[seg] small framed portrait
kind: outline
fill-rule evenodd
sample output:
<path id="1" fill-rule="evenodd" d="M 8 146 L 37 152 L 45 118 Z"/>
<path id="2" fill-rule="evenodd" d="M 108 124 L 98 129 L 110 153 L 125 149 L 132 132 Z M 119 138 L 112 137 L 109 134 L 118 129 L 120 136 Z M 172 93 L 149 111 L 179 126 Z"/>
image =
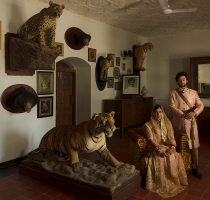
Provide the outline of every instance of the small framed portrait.
<path id="1" fill-rule="evenodd" d="M 107 88 L 113 88 L 114 84 L 114 77 L 108 77 L 107 80 Z"/>
<path id="2" fill-rule="evenodd" d="M 120 71 L 119 67 L 115 67 L 113 71 L 113 75 L 115 79 L 118 79 L 120 76 Z"/>
<path id="3" fill-rule="evenodd" d="M 124 63 L 122 63 L 122 71 L 126 71 L 126 64 Z"/>
<path id="4" fill-rule="evenodd" d="M 117 90 L 121 90 L 121 82 L 115 82 L 115 88 L 113 89 Z"/>
<path id="5" fill-rule="evenodd" d="M 41 118 L 46 117 L 53 116 L 53 96 L 46 96 L 44 97 L 39 97 L 38 103 L 37 106 L 37 118 Z"/>
<path id="6" fill-rule="evenodd" d="M 53 94 L 54 92 L 54 72 L 42 71 L 37 71 L 37 94 L 40 95 Z"/>
<path id="7" fill-rule="evenodd" d="M 127 74 L 132 74 L 132 70 L 131 69 L 127 69 Z"/>
<path id="8" fill-rule="evenodd" d="M 90 48 L 88 48 L 88 61 L 91 62 L 96 62 L 96 49 Z"/>
<path id="9" fill-rule="evenodd" d="M 1 34 L 2 30 L 1 29 L 1 19 L 0 22 L 0 51 L 1 49 L 1 36 L 2 38 Z"/>
<path id="10" fill-rule="evenodd" d="M 140 95 L 140 76 L 138 75 L 122 75 L 122 95 Z"/>
<path id="11" fill-rule="evenodd" d="M 61 51 L 62 52 L 58 55 L 60 56 L 64 56 L 64 44 L 63 43 L 55 42 L 56 48 L 59 48 Z"/>
<path id="12" fill-rule="evenodd" d="M 116 66 L 120 66 L 120 57 L 116 57 Z"/>

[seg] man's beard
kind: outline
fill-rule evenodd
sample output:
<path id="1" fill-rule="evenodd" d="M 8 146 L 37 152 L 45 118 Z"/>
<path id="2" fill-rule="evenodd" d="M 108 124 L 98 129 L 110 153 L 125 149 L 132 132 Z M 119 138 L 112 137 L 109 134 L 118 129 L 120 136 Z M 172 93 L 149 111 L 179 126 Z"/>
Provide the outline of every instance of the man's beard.
<path id="1" fill-rule="evenodd" d="M 181 88 L 187 87 L 187 83 L 182 85 L 181 86 L 178 82 L 178 86 Z"/>

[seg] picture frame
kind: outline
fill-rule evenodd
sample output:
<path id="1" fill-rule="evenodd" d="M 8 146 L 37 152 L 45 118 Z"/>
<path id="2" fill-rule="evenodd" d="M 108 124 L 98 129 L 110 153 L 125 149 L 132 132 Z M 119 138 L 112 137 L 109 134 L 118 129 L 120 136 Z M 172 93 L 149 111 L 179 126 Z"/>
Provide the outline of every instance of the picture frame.
<path id="1" fill-rule="evenodd" d="M 61 50 L 61 54 L 60 52 L 59 56 L 64 56 L 64 43 L 56 42 L 55 41 L 56 48 L 60 48 Z"/>
<path id="2" fill-rule="evenodd" d="M 113 89 L 117 90 L 121 90 L 121 82 L 115 82 L 115 88 Z"/>
<path id="3" fill-rule="evenodd" d="M 113 88 L 114 86 L 114 77 L 108 77 L 107 80 L 107 88 Z"/>
<path id="4" fill-rule="evenodd" d="M 90 48 L 88 48 L 88 61 L 91 62 L 96 62 L 96 49 Z"/>
<path id="5" fill-rule="evenodd" d="M 120 57 L 116 57 L 116 66 L 120 66 Z"/>
<path id="6" fill-rule="evenodd" d="M 128 70 L 127 68 L 127 72 L 128 76 L 130 74 L 132 74 L 132 70 L 129 68 Z"/>
<path id="7" fill-rule="evenodd" d="M 54 92 L 54 72 L 42 71 L 37 71 L 37 93 L 38 95 L 42 95 L 53 94 Z"/>
<path id="8" fill-rule="evenodd" d="M 122 75 L 122 95 L 140 95 L 140 75 Z"/>
<path id="9" fill-rule="evenodd" d="M 115 79 L 118 79 L 120 76 L 120 71 L 119 67 L 115 67 L 113 71 L 113 75 Z"/>
<path id="10" fill-rule="evenodd" d="M 2 36 L 2 23 L 0 19 L 0 51 L 1 49 L 1 42 L 2 38 L 1 40 Z"/>
<path id="11" fill-rule="evenodd" d="M 47 96 L 43 97 L 39 97 L 39 99 L 37 105 L 37 118 L 40 118 L 53 116 L 53 96 Z"/>
<path id="12" fill-rule="evenodd" d="M 124 63 L 122 63 L 122 71 L 126 71 L 126 64 Z"/>

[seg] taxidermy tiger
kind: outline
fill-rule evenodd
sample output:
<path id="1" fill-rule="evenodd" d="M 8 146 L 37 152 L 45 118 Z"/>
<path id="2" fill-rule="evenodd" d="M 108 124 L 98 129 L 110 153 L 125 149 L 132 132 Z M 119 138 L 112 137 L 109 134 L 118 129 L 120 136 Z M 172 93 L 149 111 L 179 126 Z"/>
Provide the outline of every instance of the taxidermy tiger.
<path id="1" fill-rule="evenodd" d="M 60 5 L 56 4 L 51 1 L 49 3 L 50 6 L 41 10 L 40 13 L 37 14 L 28 19 L 22 26 L 19 33 L 19 37 L 24 40 L 28 41 L 32 41 L 38 43 L 39 43 L 40 47 L 42 48 L 46 46 L 46 37 L 45 33 L 48 29 L 49 31 L 50 37 L 49 35 L 50 42 L 49 47 L 51 48 L 55 48 L 55 37 L 56 23 L 56 19 L 60 17 L 65 7 L 64 5 Z"/>
<path id="2" fill-rule="evenodd" d="M 99 152 L 102 157 L 104 161 L 108 162 L 109 165 L 116 167 L 120 167 L 131 168 L 131 166 L 122 162 L 119 162 L 109 151 L 106 146 L 106 136 L 111 137 L 116 128 L 114 124 L 115 123 L 114 116 L 115 112 L 113 110 L 110 114 L 104 113 L 94 114 L 90 120 L 82 122 L 75 126 L 66 126 L 64 125 L 56 127 L 47 132 L 42 138 L 38 149 L 35 150 L 28 154 L 28 157 L 33 160 L 33 155 L 41 152 L 44 157 L 51 159 L 49 156 L 56 153 L 62 155 L 67 155 L 70 159 L 70 166 L 75 167 L 82 167 L 82 165 L 79 161 L 78 152 L 85 152 L 87 153 L 95 151 Z M 136 169 L 135 168 L 132 164 L 132 168 Z"/>

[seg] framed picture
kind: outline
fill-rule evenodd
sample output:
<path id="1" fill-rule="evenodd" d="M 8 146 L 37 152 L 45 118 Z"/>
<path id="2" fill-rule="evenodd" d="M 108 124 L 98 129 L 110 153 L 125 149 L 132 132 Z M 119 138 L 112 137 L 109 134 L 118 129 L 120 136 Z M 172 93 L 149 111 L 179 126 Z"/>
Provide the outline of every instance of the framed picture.
<path id="1" fill-rule="evenodd" d="M 121 90 L 121 82 L 115 82 L 115 88 L 113 89 L 117 90 Z"/>
<path id="2" fill-rule="evenodd" d="M 120 76 L 120 71 L 119 67 L 115 67 L 113 71 L 113 75 L 115 79 L 118 79 Z"/>
<path id="3" fill-rule="evenodd" d="M 126 64 L 124 63 L 122 63 L 122 71 L 126 71 Z"/>
<path id="4" fill-rule="evenodd" d="M 127 69 L 127 74 L 132 74 L 131 71 L 132 73 L 131 69 Z"/>
<path id="5" fill-rule="evenodd" d="M 1 36 L 2 38 L 1 34 L 2 30 L 1 29 L 1 19 L 0 22 L 0 51 L 1 49 Z"/>
<path id="6" fill-rule="evenodd" d="M 108 77 L 107 80 L 108 78 L 107 83 L 107 88 L 113 88 L 114 84 L 114 77 Z"/>
<path id="7" fill-rule="evenodd" d="M 120 57 L 116 57 L 116 66 L 120 66 Z"/>
<path id="8" fill-rule="evenodd" d="M 54 72 L 38 71 L 37 72 L 37 94 L 40 95 L 53 94 L 54 92 Z"/>
<path id="9" fill-rule="evenodd" d="M 56 48 L 60 48 L 61 52 L 59 55 L 60 56 L 64 56 L 64 44 L 63 43 L 55 42 Z"/>
<path id="10" fill-rule="evenodd" d="M 140 76 L 138 75 L 122 75 L 122 95 L 139 95 L 140 93 Z"/>
<path id="11" fill-rule="evenodd" d="M 46 117 L 53 116 L 53 96 L 47 96 L 45 97 L 39 97 L 38 103 L 37 106 L 37 118 L 41 118 Z"/>
<path id="12" fill-rule="evenodd" d="M 90 48 L 88 48 L 88 61 L 92 62 L 96 62 L 96 49 Z"/>

